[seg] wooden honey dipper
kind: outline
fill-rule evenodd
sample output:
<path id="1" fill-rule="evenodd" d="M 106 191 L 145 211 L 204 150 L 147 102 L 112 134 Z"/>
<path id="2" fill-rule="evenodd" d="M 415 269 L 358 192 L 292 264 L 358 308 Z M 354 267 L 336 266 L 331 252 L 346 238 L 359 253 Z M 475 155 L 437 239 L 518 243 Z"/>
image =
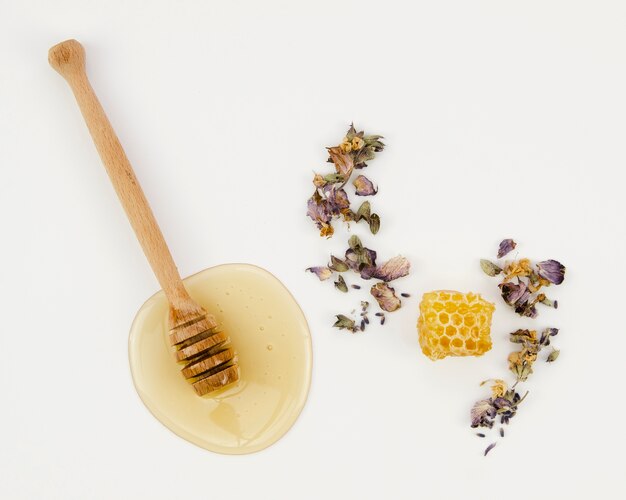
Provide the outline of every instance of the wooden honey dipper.
<path id="1" fill-rule="evenodd" d="M 85 69 L 85 50 L 77 40 L 67 40 L 51 48 L 48 59 L 51 66 L 62 75 L 71 87 L 99 154 L 130 222 L 146 256 L 169 302 L 169 338 L 171 345 L 176 348 L 175 355 L 176 360 L 185 363 L 181 373 L 192 385 L 196 393 L 202 396 L 238 380 L 239 373 L 232 348 L 228 346 L 229 339 L 225 333 L 216 331 L 217 323 L 214 317 L 192 299 L 185 288 L 164 238 L 124 151 L 108 119 L 88 80 Z"/>

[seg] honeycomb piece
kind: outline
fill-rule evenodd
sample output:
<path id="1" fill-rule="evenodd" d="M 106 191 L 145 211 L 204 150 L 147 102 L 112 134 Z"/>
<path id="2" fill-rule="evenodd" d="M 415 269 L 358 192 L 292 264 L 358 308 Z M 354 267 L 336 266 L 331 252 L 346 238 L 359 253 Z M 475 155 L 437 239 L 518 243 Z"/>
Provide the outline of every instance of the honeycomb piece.
<path id="1" fill-rule="evenodd" d="M 469 293 L 465 294 L 454 291 L 433 291 L 424 294 L 420 306 L 420 314 L 417 325 L 420 345 L 423 352 L 426 356 L 433 360 L 441 359 L 447 356 L 479 356 L 490 350 L 492 345 L 490 334 L 491 320 L 495 305 L 484 300 L 479 294 Z"/>

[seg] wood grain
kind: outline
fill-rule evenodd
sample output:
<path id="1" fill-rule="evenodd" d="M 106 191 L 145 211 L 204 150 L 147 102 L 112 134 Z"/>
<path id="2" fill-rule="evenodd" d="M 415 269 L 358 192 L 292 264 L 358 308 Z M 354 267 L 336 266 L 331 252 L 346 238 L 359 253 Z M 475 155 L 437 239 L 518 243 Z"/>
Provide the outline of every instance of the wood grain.
<path id="1" fill-rule="evenodd" d="M 99 154 L 132 227 L 169 303 L 170 343 L 176 345 L 215 328 L 217 324 L 215 319 L 190 297 L 183 283 L 161 231 L 129 161 L 86 75 L 85 54 L 83 46 L 77 40 L 67 40 L 51 48 L 48 57 L 50 65 L 65 78 L 72 90 Z M 237 380 L 238 372 L 235 365 L 229 365 L 222 373 L 208 373 L 203 384 L 193 384 L 197 393 L 202 395 Z M 209 349 L 211 353 L 221 349 L 220 362 L 226 364 L 235 355 L 231 349 L 223 350 L 227 340 Z M 187 370 L 184 374 L 202 375 L 197 365 L 193 370 Z M 191 352 L 190 345 L 186 343 L 186 348 Z"/>

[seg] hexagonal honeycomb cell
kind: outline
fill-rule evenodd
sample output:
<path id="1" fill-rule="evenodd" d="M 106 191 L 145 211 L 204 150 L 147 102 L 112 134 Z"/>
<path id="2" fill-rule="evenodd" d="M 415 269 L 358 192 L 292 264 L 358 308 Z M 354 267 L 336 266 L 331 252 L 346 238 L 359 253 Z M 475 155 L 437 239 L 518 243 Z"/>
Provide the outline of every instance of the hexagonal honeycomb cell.
<path id="1" fill-rule="evenodd" d="M 425 293 L 420 304 L 420 314 L 417 325 L 420 346 L 424 354 L 432 360 L 436 360 L 451 356 L 479 356 L 490 350 L 492 345 L 490 331 L 492 315 L 495 309 L 495 305 L 485 300 L 478 294 L 470 293 L 464 294 L 459 292 L 442 290 Z"/>

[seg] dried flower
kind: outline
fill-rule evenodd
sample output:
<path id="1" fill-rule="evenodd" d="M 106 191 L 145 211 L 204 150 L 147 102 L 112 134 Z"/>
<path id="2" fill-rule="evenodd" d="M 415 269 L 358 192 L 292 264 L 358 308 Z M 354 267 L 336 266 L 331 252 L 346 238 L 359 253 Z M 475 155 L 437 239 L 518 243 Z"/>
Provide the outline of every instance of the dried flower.
<path id="1" fill-rule="evenodd" d="M 508 388 L 506 383 L 501 379 L 496 379 L 491 387 L 492 395 L 493 398 L 498 398 L 503 397 L 506 393 Z"/>
<path id="2" fill-rule="evenodd" d="M 372 296 L 376 299 L 382 310 L 389 312 L 393 312 L 401 307 L 401 301 L 395 294 L 395 290 L 382 281 L 372 286 L 370 291 Z"/>
<path id="3" fill-rule="evenodd" d="M 378 192 L 374 185 L 367 177 L 363 175 L 358 175 L 353 182 L 356 189 L 354 193 L 358 196 L 367 196 L 374 195 Z"/>
<path id="4" fill-rule="evenodd" d="M 328 148 L 329 160 L 335 167 L 335 172 L 325 175 L 315 173 L 313 180 L 315 191 L 308 201 L 307 214 L 314 222 L 320 231 L 320 235 L 330 237 L 335 233 L 331 223 L 333 219 L 342 218 L 345 222 L 364 219 L 370 225 L 370 231 L 374 234 L 379 231 L 380 223 L 379 215 L 373 214 L 366 217 L 355 215 L 350 208 L 350 204 L 347 194 L 343 188 L 352 175 L 354 169 L 360 169 L 368 166 L 365 162 L 374 158 L 376 153 L 384 150 L 384 144 L 379 140 L 381 136 L 365 136 L 363 131 L 357 133 L 352 125 L 340 145 Z M 367 177 L 360 175 L 354 181 L 357 196 L 366 196 L 376 194 L 376 189 L 372 183 Z"/>
<path id="5" fill-rule="evenodd" d="M 311 267 L 306 269 L 306 271 L 308 271 L 314 274 L 318 277 L 320 281 L 323 281 L 329 279 L 332 275 L 333 274 L 332 270 L 327 267 L 323 266 L 318 266 L 316 267 Z"/>
<path id="6" fill-rule="evenodd" d="M 554 284 L 559 285 L 564 281 L 565 272 L 566 268 L 559 262 L 555 260 L 546 260 L 548 261 L 539 262 L 537 265 L 539 277 L 540 276 L 545 279 Z"/>
<path id="7" fill-rule="evenodd" d="M 488 275 L 493 277 L 502 273 L 504 278 L 499 285 L 503 299 L 509 305 L 521 316 L 535 318 L 538 313 L 536 307 L 538 303 L 551 307 L 558 308 L 558 302 L 550 300 L 544 293 L 540 291 L 542 287 L 562 283 L 564 279 L 565 267 L 557 261 L 551 260 L 540 262 L 533 266 L 529 259 L 523 258 L 516 261 L 507 262 L 503 267 L 484 259 L 480 262 L 482 270 Z M 516 243 L 511 239 L 506 239 L 501 242 L 498 257 L 502 257 L 516 247 Z"/>
<path id="8" fill-rule="evenodd" d="M 492 399 L 484 399 L 475 403 L 471 410 L 471 428 L 482 427 L 492 428 L 497 411 L 493 403 Z"/>
<path id="9" fill-rule="evenodd" d="M 497 256 L 499 258 L 501 258 L 505 256 L 509 253 L 517 246 L 516 242 L 512 239 L 503 239 L 499 245 L 499 248 Z"/>
<path id="10" fill-rule="evenodd" d="M 361 137 L 355 136 L 354 138 L 353 136 L 351 143 L 351 147 L 352 151 L 357 151 L 361 149 L 365 144 L 365 142 Z"/>

